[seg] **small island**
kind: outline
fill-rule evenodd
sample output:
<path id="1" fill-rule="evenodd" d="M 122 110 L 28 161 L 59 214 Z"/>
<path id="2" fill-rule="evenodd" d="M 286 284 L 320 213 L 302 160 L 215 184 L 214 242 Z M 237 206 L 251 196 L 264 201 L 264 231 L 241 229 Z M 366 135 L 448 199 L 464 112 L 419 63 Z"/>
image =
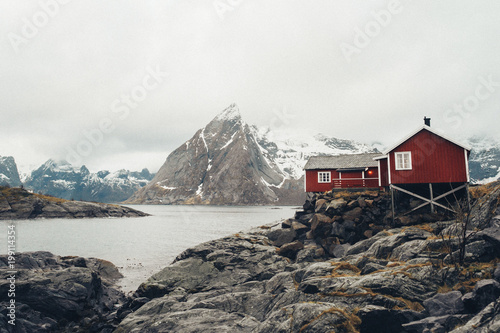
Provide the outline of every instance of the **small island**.
<path id="1" fill-rule="evenodd" d="M 148 216 L 149 214 L 127 207 L 111 204 L 66 200 L 50 196 L 32 193 L 22 188 L 17 187 L 15 188 L 0 186 L 0 220 L 34 219 L 37 218 L 84 218 L 125 217 L 135 217 Z"/>

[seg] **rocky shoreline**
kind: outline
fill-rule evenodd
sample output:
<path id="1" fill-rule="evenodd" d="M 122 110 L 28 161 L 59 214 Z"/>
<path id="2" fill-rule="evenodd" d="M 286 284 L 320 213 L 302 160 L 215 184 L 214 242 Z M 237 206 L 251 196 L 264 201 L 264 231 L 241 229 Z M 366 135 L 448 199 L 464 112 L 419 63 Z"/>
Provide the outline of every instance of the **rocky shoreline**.
<path id="1" fill-rule="evenodd" d="M 136 217 L 147 216 L 150 215 L 131 208 L 118 205 L 88 202 L 64 200 L 59 198 L 31 193 L 23 189 L 19 188 L 0 187 L 0 220 L 28 219 L 41 218 L 78 218 L 101 217 Z"/>
<path id="2" fill-rule="evenodd" d="M 453 233 L 457 225 L 456 221 L 435 219 L 439 216 L 425 216 L 393 220 L 384 208 L 386 202 L 383 196 L 349 194 L 340 198 L 330 194 L 313 197 L 293 219 L 204 243 L 183 252 L 169 265 L 142 284 L 132 296 L 126 297 L 105 277 L 115 270 L 109 267 L 107 272 L 96 268 L 95 259 L 65 258 L 54 259 L 58 265 L 53 265 L 49 255 L 38 272 L 28 268 L 19 282 L 31 285 L 20 289 L 19 301 L 30 308 L 22 306 L 18 316 L 29 332 L 50 332 L 45 324 L 52 323 L 51 330 L 59 332 L 260 332 L 292 332 L 498 332 L 500 326 L 500 182 L 483 189 L 477 207 L 472 213 L 475 226 L 483 226 L 467 239 L 465 263 L 459 265 L 455 258 L 461 245 Z M 65 309 L 66 297 L 79 305 L 70 319 L 58 317 L 54 313 L 66 313 L 35 306 L 28 290 L 54 290 L 53 294 L 41 293 L 38 301 L 61 303 L 57 307 Z M 6 323 L 5 281 L 0 286 L 0 332 L 14 332 Z M 72 279 L 73 272 L 87 273 L 88 279 Z M 39 262 L 40 253 L 25 255 Z M 55 292 L 59 286 L 66 286 L 61 295 Z M 73 298 L 72 290 L 78 290 L 78 301 Z M 73 281 L 64 285 L 56 276 L 65 281 Z"/>
<path id="3" fill-rule="evenodd" d="M 122 277 L 117 268 L 111 263 L 107 261 L 93 258 L 88 259 L 80 257 L 64 257 L 56 256 L 48 252 L 16 253 L 15 260 L 15 274 L 9 269 L 7 256 L 0 256 L 0 332 L 98 332 L 112 332 L 117 324 L 115 320 L 117 308 L 126 301 L 125 295 L 115 287 L 116 280 Z"/>

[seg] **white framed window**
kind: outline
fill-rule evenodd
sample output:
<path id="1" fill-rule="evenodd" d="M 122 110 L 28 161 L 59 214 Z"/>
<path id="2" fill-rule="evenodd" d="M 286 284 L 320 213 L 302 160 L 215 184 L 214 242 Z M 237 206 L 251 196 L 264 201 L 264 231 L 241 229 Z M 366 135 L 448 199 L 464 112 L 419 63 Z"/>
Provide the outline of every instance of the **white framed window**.
<path id="1" fill-rule="evenodd" d="M 331 172 L 327 171 L 329 172 L 318 172 L 318 183 L 330 183 L 331 181 Z"/>
<path id="2" fill-rule="evenodd" d="M 398 170 L 411 170 L 412 168 L 411 152 L 396 152 L 395 155 L 395 160 L 396 164 L 395 169 Z"/>

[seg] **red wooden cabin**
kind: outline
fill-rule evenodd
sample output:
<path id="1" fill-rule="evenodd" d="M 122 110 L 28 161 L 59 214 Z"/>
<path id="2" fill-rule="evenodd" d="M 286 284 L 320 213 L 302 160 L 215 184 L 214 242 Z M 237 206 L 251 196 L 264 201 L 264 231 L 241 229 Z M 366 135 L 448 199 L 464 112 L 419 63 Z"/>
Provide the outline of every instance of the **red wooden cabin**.
<path id="1" fill-rule="evenodd" d="M 380 182 L 380 186 L 388 187 L 393 191 L 399 191 L 411 195 L 425 202 L 414 210 L 430 204 L 432 212 L 436 206 L 451 210 L 446 204 L 446 197 L 466 188 L 470 180 L 468 162 L 471 148 L 434 130 L 430 126 L 430 118 L 424 118 L 425 124 L 385 151 L 382 156 L 376 157 L 379 164 Z"/>
<path id="2" fill-rule="evenodd" d="M 305 192 L 326 192 L 334 189 L 347 188 L 379 188 L 379 175 L 378 162 L 373 159 L 382 155 L 379 153 L 367 153 L 363 154 L 350 154 L 334 156 L 314 156 L 309 159 L 305 166 Z"/>
<path id="3" fill-rule="evenodd" d="M 305 167 L 305 192 L 323 192 L 337 189 L 370 187 L 371 188 L 389 188 L 393 197 L 393 210 L 395 193 L 399 192 L 421 200 L 421 204 L 411 210 L 412 212 L 429 204 L 432 212 L 437 207 L 452 211 L 450 204 L 457 197 L 468 195 L 469 173 L 468 161 L 471 148 L 430 128 L 430 118 L 425 117 L 423 126 L 414 131 L 381 154 L 375 153 L 332 156 L 319 156 L 311 157 Z"/>

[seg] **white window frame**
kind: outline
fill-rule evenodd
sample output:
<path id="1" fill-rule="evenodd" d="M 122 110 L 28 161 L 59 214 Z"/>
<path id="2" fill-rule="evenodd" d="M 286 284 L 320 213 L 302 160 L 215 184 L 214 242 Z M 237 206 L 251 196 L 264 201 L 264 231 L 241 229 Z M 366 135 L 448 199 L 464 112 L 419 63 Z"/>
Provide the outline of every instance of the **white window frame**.
<path id="1" fill-rule="evenodd" d="M 322 171 L 318 172 L 318 183 L 331 183 L 331 172 L 329 171 Z"/>
<path id="2" fill-rule="evenodd" d="M 412 158 L 411 153 L 410 151 L 406 151 L 404 152 L 395 152 L 395 170 L 412 170 Z M 404 165 L 405 155 L 409 156 L 408 157 L 408 165 Z"/>

